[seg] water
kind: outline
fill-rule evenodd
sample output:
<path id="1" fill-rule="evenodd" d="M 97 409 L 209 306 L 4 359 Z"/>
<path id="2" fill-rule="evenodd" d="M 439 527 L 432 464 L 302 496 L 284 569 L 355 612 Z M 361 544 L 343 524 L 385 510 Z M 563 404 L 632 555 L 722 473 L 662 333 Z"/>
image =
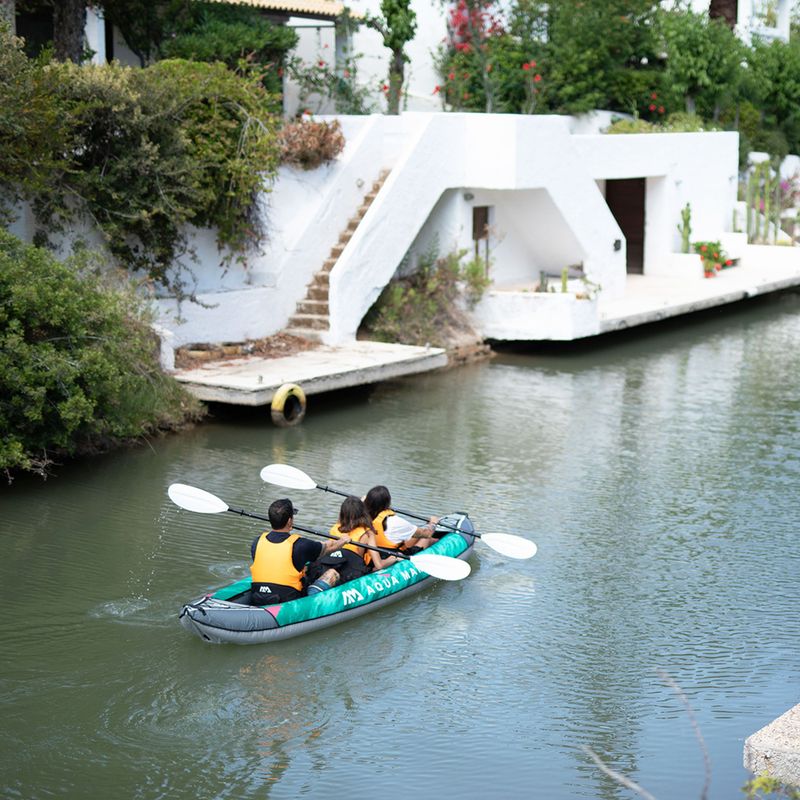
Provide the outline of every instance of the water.
<path id="1" fill-rule="evenodd" d="M 461 370 L 385 384 L 357 398 L 312 399 L 305 424 L 289 431 L 272 428 L 267 413 L 222 419 L 152 445 L 64 467 L 47 483 L 21 478 L 0 498 L 0 586 L 4 607 L 0 656 L 0 794 L 5 798 L 290 798 L 322 792 L 326 797 L 626 798 L 635 796 L 600 772 L 583 746 L 661 799 L 698 797 L 707 776 L 693 721 L 702 733 L 711 762 L 710 798 L 736 798 L 748 775 L 741 765 L 744 738 L 798 702 L 800 428 L 800 296 L 789 294 L 728 312 L 562 354 L 509 355 Z M 531 536 L 541 549 L 531 562 L 510 561 L 479 544 L 472 558 L 473 574 L 464 582 L 443 584 L 348 624 L 270 646 L 211 646 L 189 636 L 176 623 L 181 602 L 243 575 L 256 522 L 232 515 L 204 516 L 177 510 L 165 495 L 171 481 L 191 483 L 254 512 L 287 493 L 259 481 L 260 467 L 278 461 L 298 466 L 321 483 L 361 493 L 378 480 L 390 485 L 397 505 L 426 512 L 468 510 L 480 529 Z M 306 525 L 332 523 L 340 499 L 316 490 L 290 493 Z M 660 669 L 675 681 L 691 707 L 662 679 Z"/>

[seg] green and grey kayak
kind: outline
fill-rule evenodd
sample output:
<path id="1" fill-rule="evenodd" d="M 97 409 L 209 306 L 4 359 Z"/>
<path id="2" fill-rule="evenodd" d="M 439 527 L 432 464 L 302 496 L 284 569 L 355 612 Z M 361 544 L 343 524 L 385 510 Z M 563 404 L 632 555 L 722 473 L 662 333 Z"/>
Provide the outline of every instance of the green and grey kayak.
<path id="1" fill-rule="evenodd" d="M 437 580 L 422 571 L 410 561 L 404 560 L 383 569 L 318 594 L 271 606 L 250 606 L 250 577 L 244 578 L 184 605 L 180 615 L 180 622 L 185 629 L 206 641 L 216 643 L 255 644 L 267 643 L 300 635 L 348 620 L 389 604 L 429 586 Z M 448 526 L 438 528 L 441 538 L 423 552 L 464 559 L 469 556 L 475 541 L 474 528 L 467 514 L 457 513 L 442 518 L 441 522 Z"/>

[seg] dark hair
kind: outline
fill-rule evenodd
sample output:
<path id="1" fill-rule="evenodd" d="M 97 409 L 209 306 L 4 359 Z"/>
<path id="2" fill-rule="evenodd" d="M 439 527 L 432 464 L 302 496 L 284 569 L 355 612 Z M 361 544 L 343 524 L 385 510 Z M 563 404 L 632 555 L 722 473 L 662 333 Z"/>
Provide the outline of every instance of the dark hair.
<path id="1" fill-rule="evenodd" d="M 292 503 L 289 499 L 277 499 L 269 507 L 268 514 L 270 523 L 273 529 L 279 529 L 285 527 L 290 519 L 294 516 L 294 509 Z"/>
<path id="2" fill-rule="evenodd" d="M 389 508 L 391 504 L 391 497 L 388 488 L 382 485 L 377 485 L 370 489 L 367 494 L 364 501 L 365 506 L 370 518 L 374 519 L 380 512 Z"/>
<path id="3" fill-rule="evenodd" d="M 358 527 L 362 526 L 370 530 L 373 530 L 371 521 L 364 503 L 360 498 L 353 496 L 348 496 L 342 503 L 339 515 L 339 530 L 343 533 L 348 533 Z"/>

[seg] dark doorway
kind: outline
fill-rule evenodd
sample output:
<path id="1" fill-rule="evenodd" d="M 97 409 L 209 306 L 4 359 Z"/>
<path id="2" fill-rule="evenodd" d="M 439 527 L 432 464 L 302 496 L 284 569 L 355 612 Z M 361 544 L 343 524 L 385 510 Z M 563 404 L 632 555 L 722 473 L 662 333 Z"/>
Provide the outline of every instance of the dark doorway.
<path id="1" fill-rule="evenodd" d="M 479 244 L 482 240 L 484 243 L 484 259 L 487 271 L 488 270 L 489 256 L 490 211 L 490 206 L 475 206 L 473 209 L 472 236 L 474 243 L 474 253 L 476 259 L 480 257 Z"/>
<path id="2" fill-rule="evenodd" d="M 29 58 L 36 58 L 46 46 L 52 44 L 54 35 L 53 12 L 52 8 L 33 3 L 31 10 L 17 12 L 15 22 L 17 36 L 24 38 L 24 51 Z"/>
<path id="3" fill-rule="evenodd" d="M 645 187 L 645 178 L 606 180 L 606 201 L 627 242 L 626 259 L 627 274 L 643 274 L 644 270 Z"/>

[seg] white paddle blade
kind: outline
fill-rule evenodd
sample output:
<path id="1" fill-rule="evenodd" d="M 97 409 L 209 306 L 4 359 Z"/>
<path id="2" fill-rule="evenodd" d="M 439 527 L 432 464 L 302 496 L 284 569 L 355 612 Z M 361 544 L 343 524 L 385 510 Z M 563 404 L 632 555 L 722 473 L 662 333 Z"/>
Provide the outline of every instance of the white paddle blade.
<path id="1" fill-rule="evenodd" d="M 537 545 L 532 541 L 520 536 L 502 533 L 484 533 L 480 535 L 480 540 L 499 553 L 507 557 L 518 559 L 528 559 L 533 557 L 537 551 Z"/>
<path id="2" fill-rule="evenodd" d="M 220 513 L 228 510 L 228 506 L 221 499 L 206 491 L 185 484 L 175 483 L 168 487 L 168 495 L 175 504 L 184 509 L 201 513 Z"/>
<path id="3" fill-rule="evenodd" d="M 471 573 L 471 567 L 466 561 L 438 554 L 430 554 L 420 553 L 410 557 L 410 561 L 420 570 L 436 578 L 444 580 L 460 580 L 465 578 Z"/>
<path id="4" fill-rule="evenodd" d="M 262 469 L 260 473 L 261 479 L 265 482 L 291 489 L 304 490 L 310 490 L 316 488 L 316 484 L 312 478 L 302 471 L 289 465 L 281 464 L 270 464 Z"/>

